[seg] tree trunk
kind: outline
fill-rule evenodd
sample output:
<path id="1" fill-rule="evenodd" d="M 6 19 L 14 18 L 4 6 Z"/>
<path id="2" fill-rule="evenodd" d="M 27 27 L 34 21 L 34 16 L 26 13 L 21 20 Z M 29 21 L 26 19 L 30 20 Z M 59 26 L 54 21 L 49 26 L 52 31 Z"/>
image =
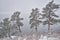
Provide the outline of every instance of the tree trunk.
<path id="1" fill-rule="evenodd" d="M 50 34 L 50 12 L 51 14 L 50 10 L 51 12 L 51 8 L 49 11 L 48 20 L 48 34 Z"/>
<path id="2" fill-rule="evenodd" d="M 8 36 L 11 40 L 12 39 L 10 33 L 10 27 L 8 30 Z"/>
<path id="3" fill-rule="evenodd" d="M 49 11 L 48 23 L 48 31 L 47 40 L 48 40 L 48 38 L 51 32 L 50 31 L 50 13 Z"/>
<path id="4" fill-rule="evenodd" d="M 35 29 L 36 31 L 37 33 L 37 25 Z"/>
<path id="5" fill-rule="evenodd" d="M 8 29 L 8 24 L 7 27 L 7 37 L 9 37 L 9 30 L 11 29 Z"/>
<path id="6" fill-rule="evenodd" d="M 21 32 L 20 25 L 19 27 L 19 32 Z"/>
<path id="7" fill-rule="evenodd" d="M 10 33 L 10 28 L 9 30 L 9 34 L 8 32 L 9 36 L 8 34 L 9 38 L 11 38 L 12 40 Z"/>
<path id="8" fill-rule="evenodd" d="M 50 21 L 48 21 L 48 35 L 50 32 Z"/>
<path id="9" fill-rule="evenodd" d="M 7 33 L 7 37 L 11 38 L 10 33 Z"/>
<path id="10" fill-rule="evenodd" d="M 50 32 L 50 20 L 48 18 L 48 29 L 47 36 L 47 40 L 48 40 L 48 39 Z"/>

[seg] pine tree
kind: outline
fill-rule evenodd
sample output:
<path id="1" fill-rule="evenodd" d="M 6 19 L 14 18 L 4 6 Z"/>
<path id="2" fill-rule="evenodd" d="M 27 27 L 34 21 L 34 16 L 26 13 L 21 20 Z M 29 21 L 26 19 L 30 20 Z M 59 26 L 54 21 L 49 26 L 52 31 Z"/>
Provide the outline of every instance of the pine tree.
<path id="1" fill-rule="evenodd" d="M 10 23 L 9 18 L 4 18 L 3 21 L 3 25 L 5 25 L 1 28 L 4 29 L 7 34 L 7 38 L 8 37 L 12 38 L 10 36 Z"/>
<path id="2" fill-rule="evenodd" d="M 17 26 L 18 29 L 19 27 L 18 31 L 19 30 L 20 33 L 21 31 L 20 27 L 23 26 L 23 23 L 20 21 L 24 19 L 22 18 L 20 18 L 20 12 L 17 11 L 15 12 L 14 13 L 11 17 L 11 21 L 15 21 Z"/>
<path id="3" fill-rule="evenodd" d="M 4 27 L 3 26 L 3 22 L 0 22 L 0 38 L 1 38 L 5 37 L 7 33 L 4 31 L 6 31 Z"/>
<path id="4" fill-rule="evenodd" d="M 44 7 L 42 12 L 45 14 L 42 15 L 44 19 L 43 23 L 44 25 L 48 24 L 48 34 L 52 33 L 50 31 L 50 25 L 56 24 L 60 22 L 60 19 L 57 19 L 59 16 L 55 14 L 55 10 L 56 12 L 58 8 L 59 10 L 59 5 L 54 3 L 53 4 L 54 0 L 53 0 L 47 4 L 46 7 Z"/>
<path id="5" fill-rule="evenodd" d="M 32 9 L 31 15 L 29 16 L 30 20 L 30 23 L 28 24 L 31 24 L 30 28 L 35 28 L 35 29 L 37 33 L 37 29 L 41 22 L 43 22 L 39 19 L 40 17 L 41 12 L 40 14 L 38 8 L 34 8 L 36 9 Z"/>

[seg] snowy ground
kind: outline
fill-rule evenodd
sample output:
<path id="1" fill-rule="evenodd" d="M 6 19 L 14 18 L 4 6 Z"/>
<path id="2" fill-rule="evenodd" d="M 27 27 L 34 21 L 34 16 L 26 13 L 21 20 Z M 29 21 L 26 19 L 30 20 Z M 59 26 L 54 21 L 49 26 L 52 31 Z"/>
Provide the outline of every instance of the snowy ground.
<path id="1" fill-rule="evenodd" d="M 38 36 L 34 35 L 30 35 L 28 36 L 12 36 L 12 39 L 8 38 L 10 37 L 5 38 L 1 38 L 0 40 L 60 40 L 59 37 L 51 37 L 47 38 L 47 36 L 42 36 L 44 35 Z"/>

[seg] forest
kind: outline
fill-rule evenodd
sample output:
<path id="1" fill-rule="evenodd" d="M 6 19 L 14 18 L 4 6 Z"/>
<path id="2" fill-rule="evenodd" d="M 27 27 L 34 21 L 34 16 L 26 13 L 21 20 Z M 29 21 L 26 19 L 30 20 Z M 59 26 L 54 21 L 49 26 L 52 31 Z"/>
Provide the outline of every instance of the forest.
<path id="1" fill-rule="evenodd" d="M 42 27 L 40 25 L 44 25 L 44 26 L 47 25 L 47 31 L 46 34 L 44 33 L 43 34 L 39 31 L 40 32 L 40 35 L 39 35 L 40 36 L 40 35 L 46 35 L 47 37 L 49 37 L 55 33 L 51 31 L 51 25 L 57 25 L 57 24 L 60 24 L 60 17 L 58 15 L 56 15 L 57 13 L 54 13 L 58 11 L 58 9 L 60 9 L 60 5 L 55 3 L 54 3 L 54 0 L 52 0 L 51 2 L 48 3 L 48 4 L 46 4 L 46 6 L 42 8 L 42 13 L 40 13 L 39 8 L 33 8 L 31 9 L 30 16 L 28 17 L 29 18 L 29 24 L 30 26 L 29 27 L 30 29 L 34 29 L 32 30 L 30 35 L 34 34 L 34 33 L 37 33 L 35 34 L 36 35 L 36 38 L 38 36 L 38 27 Z M 8 37 L 11 38 L 11 36 L 24 36 L 25 35 L 25 33 L 23 33 L 21 29 L 24 26 L 25 23 L 23 23 L 23 20 L 25 20 L 23 17 L 20 17 L 21 16 L 21 12 L 20 11 L 16 11 L 10 16 L 10 18 L 7 17 L 7 18 L 2 19 L 2 21 L 0 22 L 0 38 L 5 38 L 5 37 Z M 57 33 L 58 34 L 59 33 L 59 35 L 58 36 L 60 36 L 60 32 Z M 34 30 L 36 31 L 34 32 Z M 26 20 L 27 21 L 27 20 Z M 27 22 L 26 22 L 27 23 Z M 28 29 L 28 28 L 27 28 Z M 26 34 L 27 35 L 27 34 Z M 37 35 L 36 34 L 37 34 Z M 60 38 L 60 37 L 59 37 Z M 36 40 L 37 40 L 37 39 Z"/>

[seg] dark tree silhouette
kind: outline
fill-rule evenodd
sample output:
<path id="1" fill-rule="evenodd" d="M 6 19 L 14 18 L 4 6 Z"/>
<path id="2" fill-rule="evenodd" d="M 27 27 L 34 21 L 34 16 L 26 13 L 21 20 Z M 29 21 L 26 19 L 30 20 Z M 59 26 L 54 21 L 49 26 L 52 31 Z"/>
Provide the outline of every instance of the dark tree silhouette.
<path id="1" fill-rule="evenodd" d="M 47 4 L 46 7 L 44 7 L 42 12 L 45 14 L 42 15 L 44 19 L 43 23 L 44 25 L 48 24 L 48 34 L 51 33 L 50 30 L 50 25 L 57 24 L 59 21 L 60 23 L 60 19 L 57 19 L 59 16 L 55 14 L 55 10 L 56 12 L 58 8 L 59 10 L 59 5 L 54 3 L 53 4 L 54 0 L 53 0 Z"/>
<path id="2" fill-rule="evenodd" d="M 38 18 L 40 18 L 40 14 L 42 13 L 39 13 L 39 9 L 37 8 L 34 9 L 33 8 L 30 16 L 29 15 L 30 21 L 29 25 L 30 24 L 31 24 L 30 28 L 35 28 L 35 29 L 37 33 L 37 28 L 40 24 L 42 21 Z"/>
<path id="3" fill-rule="evenodd" d="M 16 11 L 18 12 L 14 12 L 14 13 L 11 17 L 11 21 L 15 21 L 17 25 L 17 28 L 19 28 L 19 32 L 21 32 L 21 31 L 20 27 L 23 26 L 23 23 L 20 21 L 24 19 L 19 17 L 20 13 L 21 12 Z"/>

